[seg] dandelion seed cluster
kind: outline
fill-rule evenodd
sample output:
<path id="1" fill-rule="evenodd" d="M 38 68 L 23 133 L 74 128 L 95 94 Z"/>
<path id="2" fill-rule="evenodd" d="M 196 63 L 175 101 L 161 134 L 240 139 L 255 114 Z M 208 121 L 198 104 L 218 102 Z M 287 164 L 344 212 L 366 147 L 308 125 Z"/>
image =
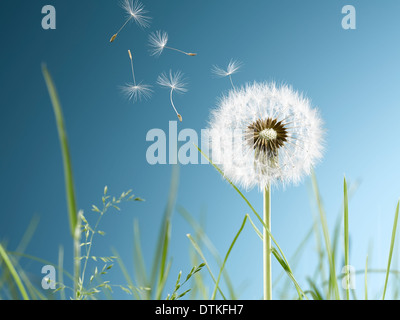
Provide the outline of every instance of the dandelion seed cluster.
<path id="1" fill-rule="evenodd" d="M 256 186 L 262 190 L 269 186 L 296 184 L 301 181 L 302 177 L 309 174 L 316 163 L 321 159 L 323 150 L 323 136 L 322 121 L 316 108 L 312 108 L 310 100 L 286 85 L 279 86 L 274 83 L 251 83 L 239 89 L 233 89 L 219 100 L 217 108 L 212 111 L 209 127 L 212 137 L 212 143 L 211 147 L 213 159 L 218 163 L 226 176 L 233 182 L 241 185 L 248 190 Z M 218 159 L 214 159 L 214 155 L 218 155 Z"/>

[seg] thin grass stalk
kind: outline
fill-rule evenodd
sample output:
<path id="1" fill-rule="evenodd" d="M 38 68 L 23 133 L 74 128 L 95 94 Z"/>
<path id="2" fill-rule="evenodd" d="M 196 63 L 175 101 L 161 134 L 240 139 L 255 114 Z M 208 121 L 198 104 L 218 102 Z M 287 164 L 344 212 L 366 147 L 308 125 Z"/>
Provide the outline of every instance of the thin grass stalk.
<path id="1" fill-rule="evenodd" d="M 396 235 L 398 220 L 399 212 L 400 200 L 397 205 L 394 222 L 392 234 L 390 249 L 389 254 L 388 263 L 384 288 L 382 300 L 385 300 L 385 298 L 387 287 L 389 276 L 394 247 Z"/>
<path id="2" fill-rule="evenodd" d="M 78 300 L 81 296 L 81 292 L 83 287 L 83 279 L 80 278 L 81 260 L 81 236 L 80 215 L 79 215 L 75 229 L 73 240 L 73 244 L 74 266 L 74 299 Z"/>
<path id="3" fill-rule="evenodd" d="M 349 232 L 348 213 L 349 215 L 348 208 L 348 200 L 347 183 L 345 178 L 344 181 L 344 243 L 345 249 L 344 247 L 345 255 L 346 277 L 346 299 L 350 301 L 350 288 L 349 261 Z"/>
<path id="4" fill-rule="evenodd" d="M 271 231 L 271 189 L 269 185 L 264 191 L 264 204 L 263 208 L 264 214 L 264 221 L 266 228 L 264 228 L 263 241 L 263 276 L 264 300 L 272 300 L 272 253 L 271 255 L 272 250 L 271 237 L 267 234 L 266 229 Z"/>
<path id="5" fill-rule="evenodd" d="M 58 257 L 58 267 L 57 265 L 58 273 L 58 282 L 59 284 L 63 284 L 64 282 L 64 271 L 63 273 L 64 266 L 63 268 L 64 260 L 64 249 L 62 245 L 59 246 Z M 64 290 L 60 290 L 60 297 L 62 301 L 66 300 L 66 298 Z"/>
<path id="6" fill-rule="evenodd" d="M 364 281 L 365 287 L 365 300 L 368 300 L 368 254 L 366 258 L 365 271 Z"/>
<path id="7" fill-rule="evenodd" d="M 187 236 L 191 243 L 194 248 L 201 258 L 205 264 L 208 271 L 215 285 L 217 282 L 214 275 L 211 270 L 207 261 L 201 249 L 197 243 L 194 239 L 189 233 Z M 220 288 L 221 287 L 217 286 L 219 292 L 224 300 L 227 300 L 224 294 Z"/>
<path id="8" fill-rule="evenodd" d="M 157 287 L 162 284 L 162 280 L 165 276 L 164 268 L 166 264 L 166 260 L 167 258 L 166 253 L 168 249 L 169 243 L 169 238 L 170 235 L 169 230 L 171 222 L 172 215 L 175 205 L 178 190 L 179 180 L 179 168 L 178 164 L 173 166 L 172 175 L 170 189 L 167 205 L 165 210 L 160 232 L 158 240 L 152 267 L 150 279 L 150 285 L 151 291 L 149 294 L 160 292 Z M 166 238 L 168 241 L 165 242 Z"/>
<path id="9" fill-rule="evenodd" d="M 246 215 L 238 232 L 235 236 L 233 241 L 231 244 L 225 257 L 218 276 L 213 293 L 211 299 L 211 300 L 215 300 L 221 277 L 227 261 L 232 250 L 236 242 L 244 228 L 247 220 L 248 216 Z"/>
<path id="10" fill-rule="evenodd" d="M 121 270 L 124 277 L 127 282 L 130 289 L 137 300 L 141 300 L 141 297 L 132 280 L 124 263 L 119 254 L 115 248 L 110 249 L 112 250 L 113 255 L 117 257 L 117 262 Z"/>
<path id="11" fill-rule="evenodd" d="M 203 228 L 190 214 L 186 209 L 180 206 L 178 207 L 178 211 L 188 223 L 192 226 L 196 233 L 196 238 L 204 244 L 213 256 L 217 263 L 219 268 L 221 268 L 223 262 L 217 250 L 211 241 L 206 234 Z M 237 295 L 234 290 L 233 285 L 226 270 L 227 269 L 223 269 L 223 274 L 225 283 L 228 289 L 230 297 L 229 300 L 237 300 Z M 199 265 L 199 262 L 193 260 L 192 265 Z M 255 226 L 247 214 L 248 221 L 249 220 L 255 229 Z M 261 239 L 262 239 L 262 234 L 258 231 Z M 208 299 L 209 295 L 206 295 L 205 299 Z"/>
<path id="12" fill-rule="evenodd" d="M 332 253 L 328 227 L 325 212 L 322 205 L 322 202 L 315 174 L 313 171 L 312 175 L 312 179 L 314 191 L 318 207 L 320 218 L 321 225 L 324 237 L 326 250 L 327 251 L 329 266 L 330 273 L 329 274 L 329 291 L 333 291 L 335 296 L 335 300 L 340 300 L 340 296 L 335 267 L 334 257 Z"/>

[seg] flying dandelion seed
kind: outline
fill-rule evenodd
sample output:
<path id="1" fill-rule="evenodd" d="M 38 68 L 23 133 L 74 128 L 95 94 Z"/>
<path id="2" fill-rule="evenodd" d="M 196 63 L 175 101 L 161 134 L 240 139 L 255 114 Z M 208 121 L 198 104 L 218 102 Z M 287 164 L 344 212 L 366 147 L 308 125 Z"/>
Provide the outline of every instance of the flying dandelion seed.
<path id="1" fill-rule="evenodd" d="M 225 96 L 220 99 L 218 107 L 211 113 L 210 130 L 212 134 L 212 150 L 214 159 L 214 152 L 219 156 L 217 160 L 224 175 L 231 181 L 239 184 L 247 189 L 257 186 L 263 191 L 264 201 L 263 273 L 264 299 L 272 300 L 271 241 L 271 187 L 280 184 L 298 183 L 303 176 L 310 174 L 313 167 L 322 157 L 323 147 L 323 136 L 322 121 L 318 114 L 317 110 L 312 108 L 309 100 L 301 94 L 286 85 L 278 86 L 273 83 L 254 83 L 239 89 L 232 90 Z"/>
<path id="2" fill-rule="evenodd" d="M 232 75 L 238 72 L 241 67 L 242 67 L 242 63 L 240 61 L 232 59 L 229 63 L 226 70 L 223 69 L 218 66 L 214 65 L 212 69 L 212 73 L 219 77 L 223 78 L 225 77 L 229 77 L 232 87 L 235 88 L 234 83 L 233 85 Z"/>
<path id="3" fill-rule="evenodd" d="M 177 93 L 187 93 L 186 84 L 184 81 L 183 75 L 184 74 L 179 71 L 178 71 L 174 73 L 173 74 L 171 69 L 168 76 L 165 72 L 158 76 L 157 83 L 161 86 L 170 89 L 170 98 L 171 104 L 177 116 L 181 123 L 183 119 L 179 112 L 177 110 L 174 103 L 173 98 L 173 94 L 176 90 Z"/>
<path id="4" fill-rule="evenodd" d="M 127 84 L 126 86 L 122 87 L 122 91 L 128 98 L 128 99 L 133 101 L 134 102 L 139 101 L 137 100 L 147 99 L 151 98 L 153 91 L 151 88 L 151 86 L 140 83 L 137 83 L 136 80 L 133 63 L 133 58 L 132 54 L 130 50 L 128 50 L 129 57 L 130 59 L 132 72 L 133 82 L 132 84 Z"/>
<path id="5" fill-rule="evenodd" d="M 167 32 L 163 31 L 157 31 L 152 33 L 151 33 L 149 37 L 149 44 L 151 48 L 150 53 L 151 51 L 151 55 L 156 56 L 160 56 L 165 49 L 173 50 L 184 54 L 188 56 L 197 56 L 197 54 L 195 53 L 190 53 L 171 47 L 167 46 L 169 39 Z"/>
<path id="6" fill-rule="evenodd" d="M 124 9 L 127 14 L 127 19 L 126 21 L 123 25 L 118 31 L 118 32 L 111 37 L 110 42 L 113 42 L 121 31 L 125 28 L 128 23 L 132 21 L 132 20 L 136 22 L 137 25 L 143 28 L 148 28 L 150 25 L 151 18 L 145 15 L 149 12 L 145 10 L 145 9 L 144 5 L 140 2 L 138 0 L 132 1 L 134 0 L 123 0 L 121 3 L 121 7 Z"/>

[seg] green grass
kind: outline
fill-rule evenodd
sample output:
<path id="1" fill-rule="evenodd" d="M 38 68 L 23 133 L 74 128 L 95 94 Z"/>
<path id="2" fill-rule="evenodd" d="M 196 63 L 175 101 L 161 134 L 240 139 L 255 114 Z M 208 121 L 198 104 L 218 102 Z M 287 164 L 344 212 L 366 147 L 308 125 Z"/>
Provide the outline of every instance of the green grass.
<path id="1" fill-rule="evenodd" d="M 386 273 L 385 283 L 384 288 L 383 295 L 382 299 L 385 300 L 386 292 L 389 278 L 391 263 L 393 255 L 394 244 L 395 244 L 396 233 L 398 222 L 399 211 L 400 201 L 397 204 L 396 212 L 395 213 L 395 217 L 394 221 L 392 234 L 390 247 L 389 254 L 388 263 Z"/>
<path id="2" fill-rule="evenodd" d="M 97 238 L 106 236 L 107 230 L 100 229 L 103 216 L 112 212 L 120 212 L 122 202 L 143 202 L 142 198 L 135 196 L 131 189 L 118 196 L 112 196 L 106 186 L 101 197 L 101 202 L 91 207 L 91 215 L 87 216 L 78 210 L 75 192 L 72 165 L 67 136 L 62 110 L 55 85 L 47 68 L 43 65 L 42 70 L 48 90 L 56 122 L 61 149 L 65 182 L 66 206 L 74 255 L 72 259 L 64 256 L 64 248 L 60 246 L 57 264 L 24 253 L 39 223 L 37 216 L 32 220 L 15 251 L 8 250 L 5 242 L 0 243 L 0 299 L 29 299 L 42 300 L 53 299 L 68 300 L 113 299 L 115 290 L 122 290 L 129 299 L 143 300 L 214 299 L 239 299 L 243 291 L 238 283 L 229 276 L 227 267 L 236 268 L 229 259 L 243 236 L 246 225 L 263 241 L 263 230 L 270 237 L 273 243 L 272 253 L 281 270 L 276 270 L 273 286 L 282 288 L 282 293 L 277 297 L 284 299 L 312 299 L 316 300 L 341 299 L 341 290 L 339 284 L 345 278 L 347 286 L 342 293 L 346 300 L 356 299 L 355 292 L 350 288 L 349 275 L 337 272 L 338 260 L 343 259 L 344 265 L 350 265 L 350 243 L 349 206 L 355 183 L 349 188 L 348 181 L 344 177 L 343 190 L 343 202 L 331 236 L 326 213 L 315 173 L 311 176 L 312 190 L 311 200 L 316 206 L 317 212 L 314 222 L 305 233 L 302 241 L 297 244 L 293 254 L 289 260 L 255 208 L 240 189 L 224 175 L 220 168 L 216 165 L 199 149 L 200 153 L 210 162 L 215 169 L 231 186 L 233 191 L 232 196 L 238 195 L 250 209 L 250 215 L 242 211 L 243 219 L 237 230 L 232 230 L 232 238 L 226 240 L 228 247 L 227 252 L 221 255 L 206 233 L 204 225 L 196 220 L 186 209 L 176 204 L 179 181 L 179 166 L 173 166 L 168 199 L 161 221 L 151 263 L 148 267 L 143 255 L 139 219 L 134 219 L 132 230 L 132 246 L 133 270 L 129 270 L 116 249 L 112 248 L 112 254 L 101 256 L 91 254 Z M 186 235 L 190 245 L 188 253 L 184 253 L 193 267 L 188 272 L 181 271 L 176 275 L 171 275 L 173 260 L 171 248 L 173 217 L 175 210 L 191 225 L 194 233 Z M 368 255 L 363 270 L 356 270 L 356 275 L 364 275 L 364 299 L 368 300 L 371 295 L 368 291 L 369 279 L 372 274 L 385 275 L 382 292 L 374 293 L 385 301 L 390 283 L 397 293 L 399 286 L 396 281 L 400 271 L 392 269 L 400 202 L 396 208 L 390 244 L 388 261 L 386 269 L 370 268 Z M 54 265 L 58 271 L 56 290 L 46 294 L 22 266 L 19 260 L 25 260 L 43 265 Z M 300 283 L 295 275 L 297 267 L 301 264 L 301 258 L 314 234 L 318 264 Z M 110 272 L 120 272 L 125 280 L 122 284 L 111 283 L 107 279 Z M 70 274 L 67 269 L 72 262 L 74 272 Z M 339 245 L 341 239 L 341 230 L 343 230 L 343 249 Z M 175 286 L 168 287 L 172 280 Z"/>

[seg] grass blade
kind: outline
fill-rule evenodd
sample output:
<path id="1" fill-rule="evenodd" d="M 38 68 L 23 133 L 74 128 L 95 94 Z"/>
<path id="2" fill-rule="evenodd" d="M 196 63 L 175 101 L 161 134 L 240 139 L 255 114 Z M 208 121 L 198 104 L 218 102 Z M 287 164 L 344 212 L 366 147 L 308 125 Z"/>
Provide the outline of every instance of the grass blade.
<path id="1" fill-rule="evenodd" d="M 330 271 L 329 280 L 329 285 L 330 291 L 334 290 L 335 299 L 340 301 L 340 296 L 339 289 L 337 281 L 335 266 L 334 259 L 332 252 L 326 216 L 322 203 L 316 178 L 314 171 L 312 174 L 312 181 L 314 192 L 316 198 L 320 220 L 324 238 L 326 250 L 328 257 L 329 267 Z"/>
<path id="2" fill-rule="evenodd" d="M 205 264 L 210 275 L 215 284 L 217 283 L 215 278 L 204 255 L 202 251 L 196 242 L 190 234 L 187 235 L 187 236 L 196 251 L 202 259 Z M 226 299 L 226 298 L 219 286 L 217 286 L 218 290 L 223 298 L 225 301 Z"/>
<path id="3" fill-rule="evenodd" d="M 393 228 L 391 242 L 389 254 L 388 263 L 386 274 L 385 284 L 384 289 L 382 300 L 385 300 L 385 298 L 387 287 L 389 276 L 391 263 L 393 252 L 395 241 L 399 212 L 400 200 L 397 205 L 395 216 L 395 218 Z"/>
<path id="4" fill-rule="evenodd" d="M 64 249 L 62 245 L 59 246 L 58 257 L 58 268 L 57 266 L 58 272 L 58 283 L 60 284 L 64 284 L 63 269 L 64 269 L 63 265 L 64 261 Z M 65 302 L 66 298 L 64 290 L 60 290 L 60 297 L 63 302 L 64 300 Z"/>
<path id="5" fill-rule="evenodd" d="M 206 234 L 203 228 L 190 214 L 185 208 L 179 206 L 178 211 L 182 216 L 192 227 L 196 233 L 196 237 L 199 243 L 202 242 L 210 252 L 216 261 L 220 268 L 223 262 L 218 251 L 213 244 Z M 237 300 L 237 295 L 233 287 L 233 285 L 225 268 L 223 271 L 224 280 L 229 292 L 230 300 Z M 197 261 L 193 261 L 192 265 L 198 265 Z M 205 299 L 209 299 L 209 295 L 205 295 Z M 253 225 L 254 225 L 249 216 L 247 217 Z M 198 281 L 198 278 L 195 280 Z"/>
<path id="6" fill-rule="evenodd" d="M 368 255 L 367 255 L 365 267 L 365 278 L 364 283 L 365 281 L 365 300 L 368 300 Z"/>
<path id="7" fill-rule="evenodd" d="M 248 215 L 246 215 L 240 228 L 238 232 L 235 236 L 234 239 L 231 244 L 225 257 L 218 276 L 213 293 L 211 299 L 211 300 L 215 300 L 217 292 L 217 288 L 218 288 L 222 273 L 225 267 L 226 263 L 233 248 L 237 240 L 244 228 L 248 217 Z"/>
<path id="8" fill-rule="evenodd" d="M 350 298 L 350 286 L 349 267 L 349 234 L 348 213 L 348 197 L 347 186 L 346 177 L 344 180 L 344 243 L 345 249 L 344 247 L 345 255 L 346 277 L 346 297 L 348 301 Z"/>
<path id="9" fill-rule="evenodd" d="M 164 271 L 165 269 L 167 257 L 166 254 L 168 249 L 169 241 L 165 243 L 166 238 L 168 238 L 169 228 L 170 228 L 172 215 L 175 205 L 178 190 L 179 180 L 179 168 L 178 164 L 173 166 L 171 182 L 168 200 L 160 230 L 156 249 L 151 272 L 150 283 L 150 287 L 153 292 L 159 292 L 157 286 L 161 284 L 165 273 Z"/>
<path id="10" fill-rule="evenodd" d="M 12 263 L 9 257 L 1 244 L 0 245 L 0 256 L 4 262 L 13 278 L 20 292 L 23 299 L 25 300 L 29 300 L 28 294 L 27 293 L 21 280 Z"/>
<path id="11" fill-rule="evenodd" d="M 136 281 L 138 285 L 144 287 L 149 286 L 147 273 L 146 272 L 146 267 L 142 251 L 142 249 L 140 237 L 140 231 L 139 224 L 138 220 L 134 219 L 133 231 L 134 239 L 133 258 L 135 275 Z M 131 285 L 133 285 L 132 282 Z"/>
<path id="12" fill-rule="evenodd" d="M 55 115 L 59 138 L 61 146 L 63 159 L 65 182 L 66 194 L 68 209 L 68 214 L 69 218 L 71 235 L 74 237 L 77 223 L 77 209 L 73 176 L 72 166 L 66 131 L 64 121 L 62 110 L 58 95 L 52 78 L 45 65 L 43 65 L 42 68 L 43 75 L 45 79 Z"/>

